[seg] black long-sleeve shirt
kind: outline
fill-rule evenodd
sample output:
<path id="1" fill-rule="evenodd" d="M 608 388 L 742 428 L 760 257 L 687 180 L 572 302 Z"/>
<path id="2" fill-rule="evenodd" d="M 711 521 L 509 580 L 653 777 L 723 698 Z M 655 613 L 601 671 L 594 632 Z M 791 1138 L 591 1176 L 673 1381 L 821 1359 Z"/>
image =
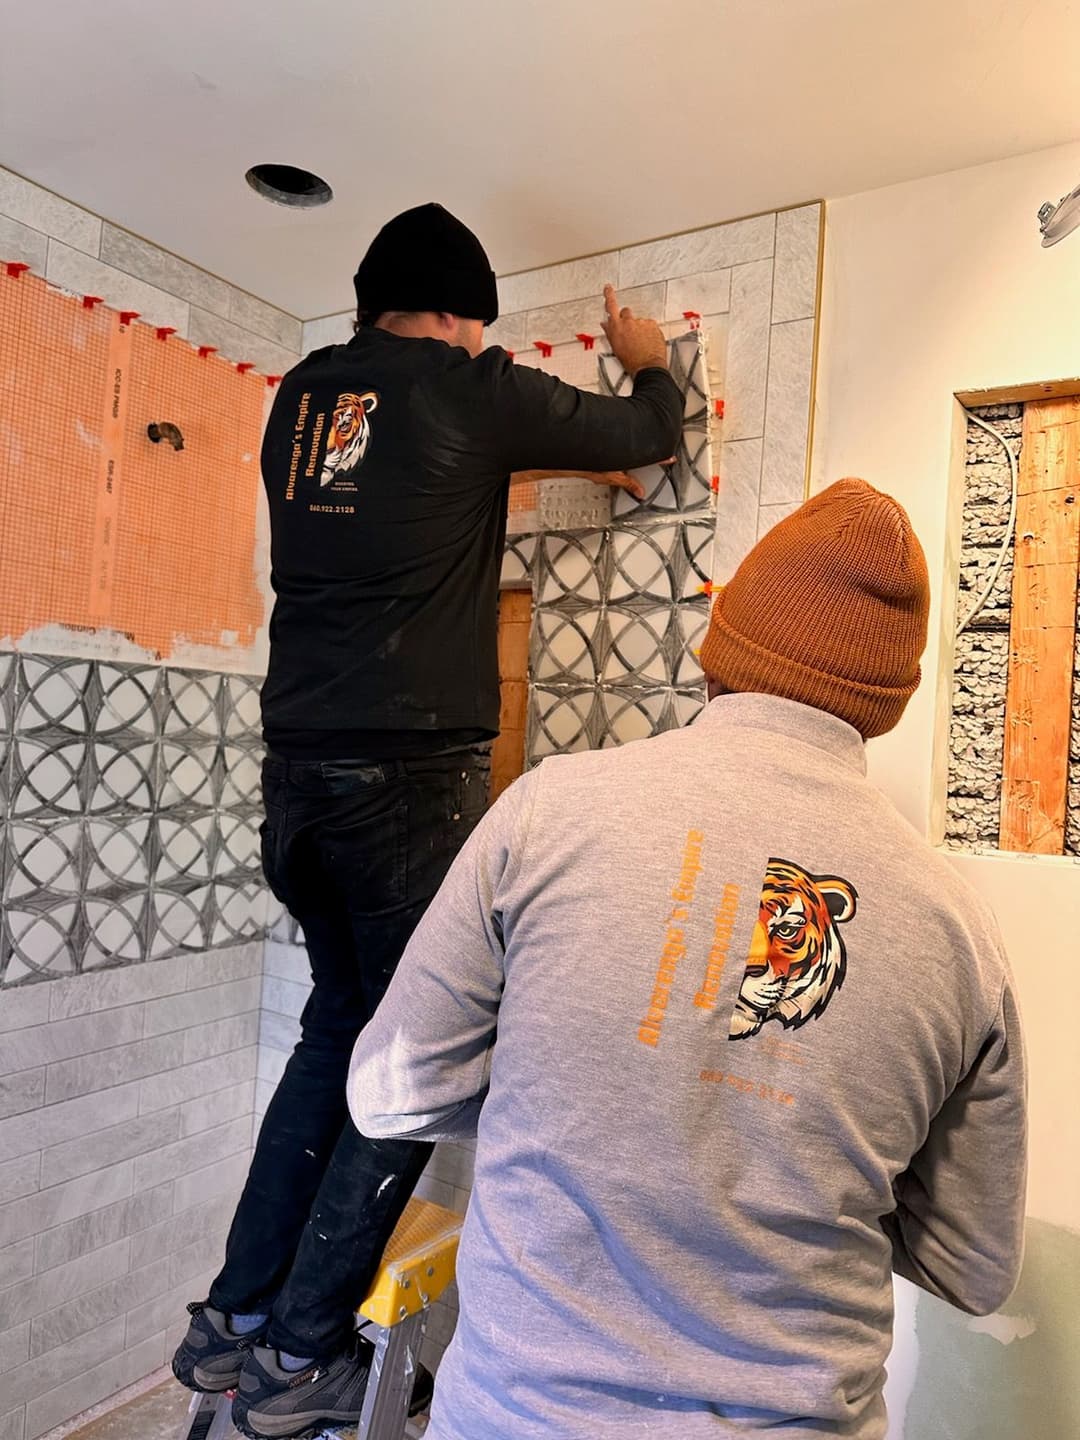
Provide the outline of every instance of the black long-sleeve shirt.
<path id="1" fill-rule="evenodd" d="M 299 758 L 381 758 L 430 750 L 447 735 L 479 737 L 497 733 L 499 704 L 495 610 L 511 472 L 526 469 L 616 470 L 657 462 L 674 452 L 682 427 L 682 398 L 665 369 L 640 371 L 631 397 L 602 397 L 580 391 L 535 368 L 514 365 L 505 351 L 493 347 L 476 359 L 444 343 L 365 328 L 348 344 L 314 351 L 284 378 L 273 407 L 262 450 L 262 472 L 270 506 L 272 577 L 276 600 L 270 626 L 271 660 L 262 695 L 264 734 L 272 750 Z"/>

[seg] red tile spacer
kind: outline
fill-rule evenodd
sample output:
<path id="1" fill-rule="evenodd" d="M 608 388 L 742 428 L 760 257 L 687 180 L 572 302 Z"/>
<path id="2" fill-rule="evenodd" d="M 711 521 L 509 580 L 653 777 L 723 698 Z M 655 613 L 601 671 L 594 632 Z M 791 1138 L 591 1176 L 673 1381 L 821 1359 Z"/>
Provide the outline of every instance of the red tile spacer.
<path id="1" fill-rule="evenodd" d="M 585 350 L 590 352 L 594 348 L 596 336 L 584 333 L 579 333 L 574 337 L 582 343 Z"/>
<path id="2" fill-rule="evenodd" d="M 164 327 L 155 327 L 156 338 L 161 341 L 165 341 L 169 336 L 176 333 L 175 327 Z"/>
<path id="3" fill-rule="evenodd" d="M 552 343 L 547 342 L 540 340 L 533 341 L 534 348 L 538 349 L 541 353 L 542 357 L 549 358 L 552 354 L 554 348 Z"/>
<path id="4" fill-rule="evenodd" d="M 123 310 L 119 312 L 119 318 L 121 326 L 129 326 L 135 319 L 139 318 L 140 312 L 129 310 Z"/>
<path id="5" fill-rule="evenodd" d="M 720 488 L 720 479 L 719 475 L 712 475 L 710 482 L 710 488 L 713 493 L 718 493 Z"/>
<path id="6" fill-rule="evenodd" d="M 689 322 L 691 329 L 695 330 L 700 328 L 701 317 L 700 313 L 692 310 L 683 311 L 683 318 Z"/>
<path id="7" fill-rule="evenodd" d="M 6 274 L 13 278 L 18 278 L 31 268 L 29 264 L 24 262 L 6 262 L 5 266 Z"/>
<path id="8" fill-rule="evenodd" d="M 718 587 L 714 586 L 713 582 L 709 581 L 699 586 L 699 593 L 706 595 L 711 597 Z"/>
<path id="9" fill-rule="evenodd" d="M 197 349 L 198 356 L 201 358 L 205 358 L 217 352 L 217 347 L 206 345 L 199 345 Z"/>
<path id="10" fill-rule="evenodd" d="M 254 368 L 254 362 L 238 362 L 235 369 L 242 375 L 246 373 Z"/>
<path id="11" fill-rule="evenodd" d="M 515 358 L 515 351 L 507 349 L 505 353 L 506 353 L 512 362 Z"/>
<path id="12" fill-rule="evenodd" d="M 272 388 L 279 384 L 283 377 L 279 375 L 267 375 L 265 378 L 268 387 Z"/>
<path id="13" fill-rule="evenodd" d="M 96 305 L 103 303 L 102 297 L 91 295 L 84 295 L 82 298 L 82 307 L 91 311 Z"/>

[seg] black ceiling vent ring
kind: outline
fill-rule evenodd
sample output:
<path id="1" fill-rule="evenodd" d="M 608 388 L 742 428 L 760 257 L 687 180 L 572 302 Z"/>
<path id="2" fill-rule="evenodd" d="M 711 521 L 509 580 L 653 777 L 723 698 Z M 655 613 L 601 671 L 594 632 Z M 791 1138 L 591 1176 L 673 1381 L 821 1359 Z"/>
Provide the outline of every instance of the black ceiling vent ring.
<path id="1" fill-rule="evenodd" d="M 246 172 L 247 183 L 259 194 L 272 202 L 290 207 L 309 208 L 324 205 L 333 199 L 333 191 L 327 182 L 311 172 L 286 165 L 262 164 L 253 167 Z"/>

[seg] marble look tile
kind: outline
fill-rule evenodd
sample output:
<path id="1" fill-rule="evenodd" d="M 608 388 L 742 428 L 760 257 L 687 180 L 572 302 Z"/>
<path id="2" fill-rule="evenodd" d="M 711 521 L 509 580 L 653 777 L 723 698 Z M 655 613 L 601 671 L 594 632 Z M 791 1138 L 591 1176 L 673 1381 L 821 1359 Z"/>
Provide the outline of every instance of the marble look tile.
<path id="1" fill-rule="evenodd" d="M 0 214 L 62 242 L 89 255 L 98 256 L 103 222 L 96 216 L 7 170 L 0 168 Z"/>
<path id="2" fill-rule="evenodd" d="M 496 345 L 515 353 L 525 348 L 527 342 L 527 312 L 502 313 L 499 319 L 485 329 L 485 348 Z"/>
<path id="3" fill-rule="evenodd" d="M 47 255 L 47 237 L 38 231 L 0 214 L 0 260 L 28 264 L 35 273 L 41 275 L 45 274 Z"/>
<path id="4" fill-rule="evenodd" d="M 725 313 L 729 310 L 731 289 L 731 268 L 726 268 L 670 279 L 667 283 L 667 297 L 665 309 L 665 320 L 683 320 L 686 311 L 694 311 L 701 316 L 711 316 Z"/>
<path id="5" fill-rule="evenodd" d="M 771 335 L 766 414 L 765 440 L 760 500 L 763 505 L 800 501 L 804 496 L 814 338 L 814 321 L 806 320 L 773 326 Z"/>
<path id="6" fill-rule="evenodd" d="M 106 222 L 103 227 L 100 255 L 102 261 L 177 297 L 222 315 L 228 315 L 232 287 L 222 280 L 145 240 Z"/>
<path id="7" fill-rule="evenodd" d="M 316 318 L 303 323 L 301 341 L 301 353 L 305 355 L 312 351 L 330 345 L 347 343 L 352 337 L 353 333 L 352 325 L 355 315 L 353 311 L 346 311 L 340 313 Z"/>
<path id="8" fill-rule="evenodd" d="M 811 318 L 815 312 L 817 291 L 821 206 L 816 204 L 795 210 L 780 213 L 777 218 L 777 227 L 773 306 L 773 323 Z"/>
<path id="9" fill-rule="evenodd" d="M 619 283 L 621 287 L 638 285 L 655 279 L 687 276 L 744 264 L 771 257 L 774 250 L 776 216 L 769 214 L 686 233 L 622 250 L 620 254 Z"/>
<path id="10" fill-rule="evenodd" d="M 578 333 L 584 332 L 602 338 L 603 303 L 597 294 L 589 297 L 531 310 L 526 314 L 522 340 L 517 348 L 523 348 L 537 340 L 558 344 L 572 341 Z"/>
<path id="11" fill-rule="evenodd" d="M 49 242 L 46 277 L 52 283 L 80 295 L 91 294 L 100 296 L 111 309 L 136 311 L 142 320 L 150 325 L 174 327 L 178 335 L 187 336 L 190 312 L 188 302 L 51 238 Z"/>
<path id="12" fill-rule="evenodd" d="M 760 505 L 758 513 L 757 539 L 759 539 L 777 523 L 801 508 L 802 501 L 768 505 Z"/>
<path id="13" fill-rule="evenodd" d="M 714 583 L 726 583 L 756 540 L 763 441 L 759 438 L 723 444 L 721 451 L 720 487 L 718 498 L 713 569 Z"/>
<path id="14" fill-rule="evenodd" d="M 498 281 L 500 311 L 507 314 L 529 310 L 601 293 L 605 284 L 616 282 L 619 265 L 619 252 L 613 251 L 502 277 Z"/>
<path id="15" fill-rule="evenodd" d="M 232 362 L 251 361 L 262 374 L 283 374 L 297 363 L 299 352 L 290 350 L 240 327 L 228 320 L 193 306 L 191 310 L 188 337 L 193 344 L 214 346 L 221 357 Z"/>
<path id="16" fill-rule="evenodd" d="M 764 260 L 736 268 L 733 274 L 727 345 L 727 372 L 725 402 L 724 437 L 728 441 L 760 437 L 764 430 L 766 388 L 769 359 L 772 260 Z"/>
<path id="17" fill-rule="evenodd" d="M 302 324 L 300 320 L 276 307 L 236 287 L 230 287 L 230 293 L 228 317 L 232 323 L 272 341 L 286 350 L 299 353 L 302 342 Z"/>

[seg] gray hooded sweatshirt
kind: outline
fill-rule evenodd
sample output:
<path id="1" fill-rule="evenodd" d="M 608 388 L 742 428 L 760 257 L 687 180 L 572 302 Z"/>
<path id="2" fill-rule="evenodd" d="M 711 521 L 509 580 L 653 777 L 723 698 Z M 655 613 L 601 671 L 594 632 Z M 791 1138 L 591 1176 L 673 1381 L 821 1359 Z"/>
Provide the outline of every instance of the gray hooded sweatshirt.
<path id="1" fill-rule="evenodd" d="M 551 759 L 510 788 L 471 837 L 411 941 L 383 1003 L 356 1045 L 348 1083 L 352 1118 L 368 1136 L 477 1137 L 476 1176 L 458 1260 L 461 1319 L 440 1371 L 428 1440 L 718 1440 L 766 1431 L 799 1440 L 825 1435 L 880 1440 L 887 1428 L 882 1393 L 893 1322 L 892 1270 L 963 1309 L 985 1314 L 1008 1298 L 1021 1262 L 1025 1159 L 1025 1064 L 1012 984 L 997 929 L 984 904 L 866 779 L 863 740 L 842 721 L 789 701 L 747 693 L 716 698 L 690 728 L 612 750 Z"/>

